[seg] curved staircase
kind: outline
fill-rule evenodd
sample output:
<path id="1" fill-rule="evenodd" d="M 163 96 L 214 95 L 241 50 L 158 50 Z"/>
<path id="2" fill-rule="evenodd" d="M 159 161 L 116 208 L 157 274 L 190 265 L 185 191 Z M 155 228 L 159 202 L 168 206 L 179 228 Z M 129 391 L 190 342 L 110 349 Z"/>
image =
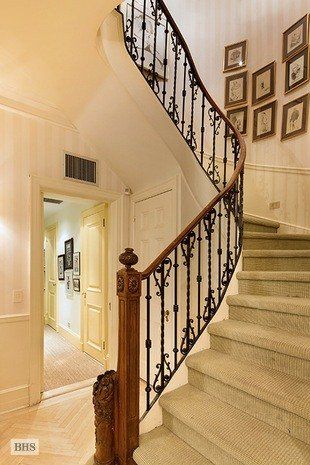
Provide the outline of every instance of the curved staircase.
<path id="1" fill-rule="evenodd" d="M 278 234 L 279 223 L 245 216 L 243 271 L 238 273 L 239 294 L 228 297 L 229 319 L 218 323 L 211 323 L 208 328 L 211 339 L 211 348 L 190 356 L 186 360 L 188 371 L 188 384 L 161 397 L 160 404 L 163 410 L 163 425 L 140 438 L 140 447 L 134 452 L 134 460 L 139 465 L 213 465 L 305 465 L 310 463 L 310 246 L 310 236 Z"/>

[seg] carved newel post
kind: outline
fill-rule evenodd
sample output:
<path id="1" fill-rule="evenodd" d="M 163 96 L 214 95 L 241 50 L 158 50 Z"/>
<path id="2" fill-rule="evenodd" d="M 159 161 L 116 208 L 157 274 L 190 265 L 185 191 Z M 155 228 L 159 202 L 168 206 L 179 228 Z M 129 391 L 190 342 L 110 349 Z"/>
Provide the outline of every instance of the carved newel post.
<path id="1" fill-rule="evenodd" d="M 138 263 L 138 257 L 134 254 L 133 249 L 127 248 L 124 253 L 120 255 L 119 260 L 126 267 L 117 272 L 117 292 L 119 299 L 119 330 L 118 353 L 118 364 L 117 377 L 118 381 L 117 392 L 117 413 L 116 442 L 117 456 L 119 465 L 133 465 L 134 463 L 132 456 L 134 450 L 138 447 L 139 441 L 139 405 L 140 363 L 139 359 L 140 349 L 140 308 L 141 286 L 141 273 L 131 267 Z"/>

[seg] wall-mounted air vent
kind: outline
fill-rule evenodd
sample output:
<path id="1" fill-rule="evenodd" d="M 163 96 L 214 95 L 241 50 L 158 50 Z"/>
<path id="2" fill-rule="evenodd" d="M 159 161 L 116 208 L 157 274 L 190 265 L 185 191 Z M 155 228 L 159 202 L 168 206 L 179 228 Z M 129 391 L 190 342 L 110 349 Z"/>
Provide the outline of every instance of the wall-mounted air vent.
<path id="1" fill-rule="evenodd" d="M 89 159 L 76 156 L 71 154 L 65 153 L 65 177 L 68 178 L 83 181 L 88 183 L 97 184 L 97 161 Z"/>
<path id="2" fill-rule="evenodd" d="M 50 198 L 44 198 L 44 202 L 46 203 L 55 204 L 59 205 L 60 204 L 64 202 L 61 200 Z"/>

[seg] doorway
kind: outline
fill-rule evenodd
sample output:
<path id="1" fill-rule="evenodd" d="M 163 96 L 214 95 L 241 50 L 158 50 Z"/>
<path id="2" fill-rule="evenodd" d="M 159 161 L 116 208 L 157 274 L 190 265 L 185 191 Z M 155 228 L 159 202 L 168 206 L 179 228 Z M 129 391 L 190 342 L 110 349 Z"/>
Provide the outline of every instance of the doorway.
<path id="1" fill-rule="evenodd" d="M 107 214 L 107 205 L 94 201 L 56 195 L 44 194 L 44 201 L 44 334 L 44 393 L 48 392 L 47 396 L 62 389 L 66 391 L 93 383 L 96 377 L 105 371 L 107 322 L 107 236 L 106 232 Z"/>

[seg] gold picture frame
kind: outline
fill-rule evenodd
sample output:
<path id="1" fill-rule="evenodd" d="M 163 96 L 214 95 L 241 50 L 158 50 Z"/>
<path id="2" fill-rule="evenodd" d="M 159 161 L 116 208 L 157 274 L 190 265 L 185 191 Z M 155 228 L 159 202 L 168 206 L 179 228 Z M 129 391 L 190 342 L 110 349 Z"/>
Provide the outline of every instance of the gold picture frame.
<path id="1" fill-rule="evenodd" d="M 252 105 L 256 105 L 271 98 L 275 96 L 276 82 L 276 62 L 274 61 L 267 65 L 252 74 Z"/>
<path id="2" fill-rule="evenodd" d="M 253 142 L 268 138 L 276 134 L 276 122 L 277 106 L 277 102 L 275 99 L 274 101 L 266 104 L 254 110 L 253 127 Z"/>
<path id="3" fill-rule="evenodd" d="M 248 112 L 248 107 L 247 105 L 245 106 L 231 109 L 227 111 L 227 116 L 228 118 L 234 126 L 240 133 L 240 134 L 244 136 L 247 134 Z M 228 136 L 232 136 L 232 132 L 229 127 L 228 132 Z"/>
<path id="4" fill-rule="evenodd" d="M 247 62 L 247 55 L 248 43 L 247 39 L 239 42 L 225 46 L 224 59 L 223 72 L 229 72 L 235 70 L 240 69 L 246 66 Z"/>
<path id="5" fill-rule="evenodd" d="M 283 34 L 282 57 L 282 61 L 285 62 L 304 49 L 309 43 L 309 14 L 306 14 L 300 19 L 286 30 Z"/>
<path id="6" fill-rule="evenodd" d="M 240 73 L 229 76 L 226 77 L 225 82 L 225 108 L 236 107 L 247 103 L 247 78 L 249 72 L 245 71 Z"/>
<path id="7" fill-rule="evenodd" d="M 308 123 L 309 103 L 309 93 L 308 93 L 290 102 L 283 106 L 282 123 L 281 140 L 287 140 L 307 132 Z"/>
<path id="8" fill-rule="evenodd" d="M 290 60 L 286 61 L 285 76 L 285 94 L 290 92 L 304 84 L 309 81 L 309 47 L 307 47 L 297 54 L 293 56 Z"/>

